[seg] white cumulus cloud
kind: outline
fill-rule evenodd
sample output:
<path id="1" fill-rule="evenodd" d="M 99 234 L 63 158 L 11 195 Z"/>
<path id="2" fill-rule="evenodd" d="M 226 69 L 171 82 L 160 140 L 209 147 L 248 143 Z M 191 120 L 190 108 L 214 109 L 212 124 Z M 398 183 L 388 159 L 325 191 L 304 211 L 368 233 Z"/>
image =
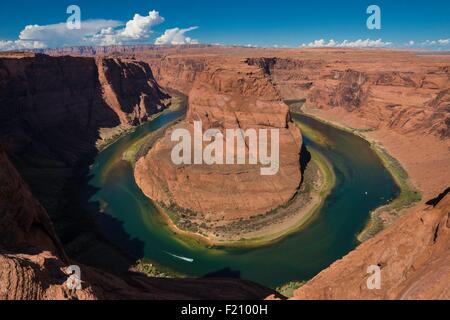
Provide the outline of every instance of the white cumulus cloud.
<path id="1" fill-rule="evenodd" d="M 136 13 L 131 21 L 130 19 L 124 26 L 118 28 L 113 26 L 109 26 L 98 31 L 90 38 L 93 45 L 108 45 L 130 43 L 136 43 L 148 39 L 153 32 L 152 28 L 157 25 L 161 24 L 166 20 L 161 16 L 158 11 L 151 10 L 146 17 Z"/>
<path id="2" fill-rule="evenodd" d="M 425 48 L 436 49 L 440 50 L 441 49 L 448 48 L 448 47 L 450 44 L 450 39 L 446 38 L 448 39 L 429 40 L 426 40 L 420 43 L 419 42 L 419 47 Z"/>
<path id="3" fill-rule="evenodd" d="M 422 45 L 428 46 L 441 45 L 448 45 L 450 43 L 450 39 L 441 39 L 437 40 L 427 40 L 423 42 L 422 41 Z"/>
<path id="4" fill-rule="evenodd" d="M 28 25 L 21 31 L 17 40 L 0 40 L 0 51 L 13 50 L 36 49 L 51 47 L 58 47 L 84 45 L 109 45 L 116 44 L 137 43 L 148 39 L 153 32 L 152 28 L 166 21 L 157 11 L 153 10 L 145 16 L 136 13 L 133 18 L 124 24 L 123 22 L 114 20 L 95 19 L 91 20 L 82 20 L 81 25 L 81 29 L 68 29 L 66 22 L 47 25 Z"/>
<path id="5" fill-rule="evenodd" d="M 121 22 L 113 20 L 108 20 L 99 19 L 95 20 L 87 20 L 82 22 L 81 29 L 68 29 L 66 23 L 61 23 L 41 26 L 39 25 L 27 25 L 20 33 L 19 40 L 29 42 L 37 41 L 43 44 L 47 47 L 52 47 L 74 45 L 86 45 L 91 43 L 95 34 L 100 33 L 103 29 L 112 28 L 119 26 Z"/>
<path id="6" fill-rule="evenodd" d="M 167 29 L 164 33 L 164 34 L 159 37 L 155 40 L 155 44 L 158 45 L 163 45 L 170 44 L 174 45 L 187 44 L 198 44 L 198 40 L 190 38 L 191 37 L 186 36 L 186 33 L 194 30 L 198 28 L 198 27 L 194 26 L 196 27 L 191 27 L 183 29 L 177 28 Z"/>
<path id="7" fill-rule="evenodd" d="M 46 47 L 44 43 L 37 41 L 30 41 L 16 40 L 12 41 L 4 40 L 0 40 L 0 51 L 12 51 L 19 50 L 38 49 L 42 49 Z"/>
<path id="8" fill-rule="evenodd" d="M 127 22 L 125 28 L 120 32 L 120 36 L 136 40 L 148 38 L 151 32 L 151 28 L 156 25 L 162 24 L 165 20 L 164 17 L 160 16 L 159 12 L 154 10 L 150 11 L 148 16 L 142 16 L 138 14 L 134 15 L 133 19 Z"/>
<path id="9" fill-rule="evenodd" d="M 331 47 L 338 47 L 361 48 L 374 48 L 387 47 L 393 44 L 391 42 L 385 42 L 380 39 L 374 40 L 368 39 L 362 40 L 364 39 L 360 39 L 353 41 L 345 40 L 341 42 L 338 42 L 332 39 L 327 42 L 324 39 L 314 40 L 314 41 L 307 44 L 303 44 L 300 46 L 304 47 L 317 48 L 324 47 L 322 48 Z"/>

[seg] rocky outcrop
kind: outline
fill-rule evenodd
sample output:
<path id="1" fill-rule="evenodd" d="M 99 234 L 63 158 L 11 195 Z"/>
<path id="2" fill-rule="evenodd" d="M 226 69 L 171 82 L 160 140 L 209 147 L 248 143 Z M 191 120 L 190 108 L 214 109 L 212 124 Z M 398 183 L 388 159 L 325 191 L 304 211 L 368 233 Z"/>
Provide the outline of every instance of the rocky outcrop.
<path id="1" fill-rule="evenodd" d="M 149 64 L 154 72 L 156 80 L 164 87 L 174 89 L 184 93 L 188 94 L 199 75 L 205 71 L 207 66 L 207 59 L 200 57 L 157 57 L 145 59 Z"/>
<path id="2" fill-rule="evenodd" d="M 387 127 L 400 133 L 408 133 L 413 132 L 430 133 L 444 139 L 449 138 L 448 134 L 450 118 L 448 96 L 448 88 L 450 84 L 448 68 L 444 62 L 421 59 L 407 53 L 389 52 L 382 53 L 387 58 L 391 58 L 391 63 L 376 61 L 380 58 L 374 58 L 371 63 L 359 56 L 368 53 L 353 52 L 349 51 L 347 55 L 335 54 L 343 60 L 332 60 L 322 52 L 318 52 L 314 58 L 310 59 L 274 58 L 258 58 L 248 59 L 247 63 L 260 66 L 271 78 L 274 84 L 282 96 L 286 99 L 305 99 L 308 108 L 317 108 L 327 110 L 337 108 L 341 108 L 362 118 L 370 127 L 377 128 Z M 317 59 L 322 56 L 323 60 Z"/>
<path id="3" fill-rule="evenodd" d="M 115 112 L 119 117 L 121 123 L 138 124 L 148 119 L 148 117 L 163 110 L 166 107 L 161 99 L 168 98 L 168 95 L 162 91 L 153 76 L 153 74 L 148 64 L 136 61 L 131 61 L 125 62 L 119 59 L 108 59 L 102 58 L 96 60 L 98 69 L 100 83 L 105 101 Z"/>
<path id="4" fill-rule="evenodd" d="M 394 224 L 360 246 L 342 259 L 334 263 L 294 293 L 295 299 L 450 299 L 450 195 L 445 196 L 437 202 L 434 202 L 434 206 L 426 204 L 404 215 Z M 381 284 L 380 289 L 368 289 L 367 280 L 373 273 L 367 273 L 368 268 L 372 265 L 379 266 L 381 270 Z"/>
<path id="5" fill-rule="evenodd" d="M 189 110 L 185 121 L 168 130 L 163 138 L 155 144 L 148 154 L 137 162 L 135 169 L 135 175 L 138 185 L 149 198 L 162 203 L 167 207 L 175 206 L 200 214 L 201 220 L 190 219 L 190 224 L 206 225 L 213 224 L 223 225 L 241 219 L 247 219 L 259 214 L 263 214 L 288 202 L 296 193 L 301 181 L 300 164 L 299 156 L 302 142 L 299 130 L 291 123 L 288 107 L 284 104 L 268 78 L 258 68 L 242 63 L 223 63 L 219 65 L 210 63 L 207 70 L 198 76 L 189 94 Z M 262 129 L 279 129 L 280 169 L 276 175 L 261 175 L 261 165 L 248 164 L 248 146 L 246 146 L 246 164 L 234 165 L 209 164 L 175 165 L 171 159 L 171 151 L 177 142 L 171 142 L 171 133 L 178 128 L 183 128 L 193 133 L 193 121 L 202 121 L 203 130 L 217 129 L 226 137 L 226 129 L 255 129 L 257 133 Z M 157 165 L 159 170 L 150 170 Z"/>
<path id="6" fill-rule="evenodd" d="M 237 279 L 167 279 L 149 278 L 144 275 L 130 273 L 118 275 L 109 273 L 90 267 L 80 265 L 81 271 L 82 289 L 74 290 L 68 288 L 66 284 L 68 277 L 67 269 L 68 265 L 50 252 L 42 251 L 33 254 L 8 252 L 0 249 L 0 300 L 256 300 L 260 300 L 269 295 L 276 294 L 273 290 L 265 288 L 249 281 Z"/>
<path id="7" fill-rule="evenodd" d="M 269 58 L 259 57 L 257 58 L 249 58 L 245 61 L 251 65 L 259 66 L 271 78 L 273 84 L 281 96 L 286 100 L 293 99 L 302 99 L 308 95 L 313 84 L 311 75 L 317 74 L 317 71 L 323 69 L 324 65 L 323 61 L 312 59 L 308 60 L 304 59 L 296 59 L 289 57 L 285 58 L 277 57 Z"/>

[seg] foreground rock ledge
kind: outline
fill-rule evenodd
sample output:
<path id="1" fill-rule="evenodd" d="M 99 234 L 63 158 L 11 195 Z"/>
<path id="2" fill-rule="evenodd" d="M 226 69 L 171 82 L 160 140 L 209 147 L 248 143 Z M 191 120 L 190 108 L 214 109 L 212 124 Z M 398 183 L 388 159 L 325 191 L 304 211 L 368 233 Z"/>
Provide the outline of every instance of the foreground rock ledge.
<path id="1" fill-rule="evenodd" d="M 212 67 L 199 77 L 189 95 L 189 110 L 186 120 L 169 129 L 147 154 L 136 163 L 135 176 L 137 183 L 146 196 L 166 206 L 185 210 L 186 214 L 199 215 L 205 224 L 222 225 L 241 219 L 248 219 L 275 209 L 288 202 L 296 193 L 301 182 L 300 161 L 300 153 L 302 142 L 300 131 L 290 120 L 289 110 L 260 68 L 242 64 Z M 261 176 L 259 165 L 175 165 L 171 160 L 171 151 L 176 142 L 171 142 L 171 133 L 176 128 L 184 128 L 193 131 L 193 120 L 202 120 L 203 131 L 215 127 L 225 133 L 224 129 L 278 129 L 280 138 L 280 168 L 277 174 L 272 176 Z"/>

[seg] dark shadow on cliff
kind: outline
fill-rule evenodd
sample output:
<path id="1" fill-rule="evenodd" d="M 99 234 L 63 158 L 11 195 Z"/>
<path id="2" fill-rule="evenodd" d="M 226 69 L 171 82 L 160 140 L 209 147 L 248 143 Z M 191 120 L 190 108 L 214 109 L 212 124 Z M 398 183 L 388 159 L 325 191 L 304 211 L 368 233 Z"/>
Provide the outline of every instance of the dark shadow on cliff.
<path id="1" fill-rule="evenodd" d="M 444 199 L 450 191 L 450 187 L 449 187 L 445 190 L 435 198 L 431 199 L 425 203 L 428 205 L 432 205 L 430 206 L 436 207 L 442 199 Z"/>
<path id="2" fill-rule="evenodd" d="M 95 60 L 87 58 L 65 57 L 52 58 L 41 54 L 35 57 L 20 59 L 23 75 L 15 75 L 16 62 L 0 58 L 0 71 L 9 75 L 0 85 L 0 104 L 2 108 L 0 115 L 0 141 L 21 176 L 29 186 L 33 194 L 47 211 L 69 256 L 83 263 L 115 271 L 126 271 L 135 257 L 143 257 L 143 243 L 128 236 L 120 222 L 102 213 L 99 203 L 89 203 L 90 199 L 98 191 L 93 188 L 86 188 L 90 179 L 89 175 L 89 167 L 98 153 L 96 143 L 100 137 L 99 128 L 114 128 L 120 124 L 119 117 L 104 100 L 103 93 Z M 113 246 L 102 236 L 98 226 L 98 220 L 103 223 L 120 239 L 124 249 L 131 253 L 133 257 L 123 255 L 121 250 Z"/>
<path id="3" fill-rule="evenodd" d="M 88 165 L 84 165 L 79 169 L 86 171 L 76 177 L 78 178 L 67 185 L 66 195 L 72 194 L 66 205 L 66 210 L 67 216 L 74 219 L 69 226 L 64 229 L 62 241 L 69 256 L 78 261 L 101 269 L 119 273 L 127 272 L 137 259 L 142 258 L 144 254 L 144 242 L 138 239 L 131 237 L 124 229 L 123 222 L 110 215 L 103 212 L 100 202 L 91 200 L 94 195 L 100 190 L 88 184 L 92 177 L 88 172 Z M 87 163 L 92 163 L 95 159 L 89 159 Z"/>
<path id="4" fill-rule="evenodd" d="M 304 176 L 304 173 L 308 165 L 311 160 L 312 159 L 311 154 L 308 150 L 304 142 L 302 145 L 302 147 L 300 153 L 300 166 L 302 177 Z"/>
<path id="5" fill-rule="evenodd" d="M 110 84 L 119 99 L 121 110 L 127 113 L 133 113 L 133 108 L 137 105 L 142 105 L 146 108 L 146 112 L 150 114 L 158 112 L 157 107 L 164 108 L 160 98 L 169 98 L 169 95 L 162 91 L 154 79 L 152 71 L 148 64 L 138 61 L 134 61 L 131 63 L 125 63 L 118 59 L 106 59 L 102 61 L 106 78 L 111 79 Z M 142 104 L 142 99 L 147 100 Z"/>

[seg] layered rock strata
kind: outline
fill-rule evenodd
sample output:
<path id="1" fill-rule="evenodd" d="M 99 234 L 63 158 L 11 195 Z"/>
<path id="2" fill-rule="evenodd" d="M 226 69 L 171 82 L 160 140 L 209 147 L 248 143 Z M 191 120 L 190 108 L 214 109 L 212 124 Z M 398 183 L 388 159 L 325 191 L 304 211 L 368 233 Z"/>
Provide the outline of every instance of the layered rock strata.
<path id="1" fill-rule="evenodd" d="M 176 207 L 184 209 L 192 214 L 200 214 L 204 223 L 221 225 L 241 219 L 247 219 L 258 214 L 263 214 L 288 202 L 296 193 L 301 181 L 300 162 L 300 154 L 302 139 L 299 130 L 291 123 L 288 107 L 284 104 L 266 76 L 257 68 L 242 63 L 234 64 L 209 65 L 207 70 L 198 76 L 189 95 L 189 110 L 185 121 L 168 130 L 163 138 L 155 144 L 148 154 L 136 163 L 135 175 L 138 185 L 148 197 L 169 207 Z M 274 175 L 261 175 L 261 166 L 248 163 L 249 146 L 246 145 L 246 164 L 209 164 L 175 165 L 171 159 L 171 153 L 177 142 L 171 142 L 172 131 L 183 127 L 192 133 L 194 121 L 201 121 L 204 130 L 217 129 L 226 137 L 226 129 L 254 129 L 259 133 L 261 129 L 267 129 L 270 142 L 270 129 L 276 129 L 279 133 L 279 171 Z M 269 142 L 269 155 L 271 146 Z"/>
<path id="2" fill-rule="evenodd" d="M 165 108 L 164 100 L 169 96 L 162 91 L 156 82 L 148 65 L 142 62 L 103 58 L 52 57 L 32 54 L 15 56 L 4 54 L 0 58 L 0 142 L 25 180 L 30 186 L 33 193 L 50 213 L 64 242 L 76 237 L 79 232 L 80 213 L 73 202 L 82 200 L 76 192 L 85 174 L 86 164 L 97 151 L 96 142 L 102 139 L 101 132 L 129 127 L 142 122 L 152 115 L 159 112 Z"/>

